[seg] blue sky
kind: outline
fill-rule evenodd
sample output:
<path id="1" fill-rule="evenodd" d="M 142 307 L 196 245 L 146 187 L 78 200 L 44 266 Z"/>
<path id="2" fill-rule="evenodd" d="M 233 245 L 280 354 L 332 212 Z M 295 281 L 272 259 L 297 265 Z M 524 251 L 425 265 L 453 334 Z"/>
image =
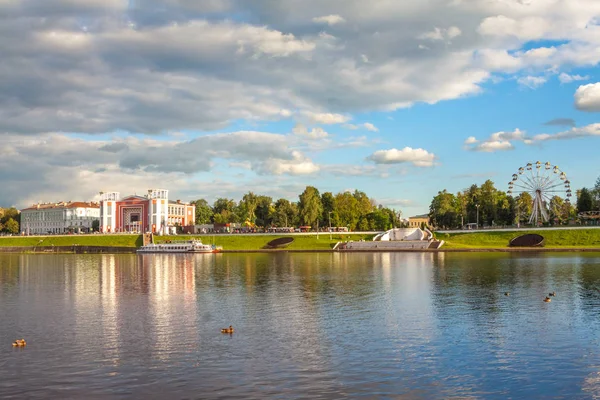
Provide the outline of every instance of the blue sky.
<path id="1" fill-rule="evenodd" d="M 0 51 L 3 55 L 0 83 L 0 205 L 23 207 L 37 201 L 94 200 L 99 191 L 119 191 L 125 195 L 156 187 L 170 189 L 170 197 L 186 200 L 225 197 L 239 200 L 247 191 L 295 200 L 307 184 L 329 192 L 360 189 L 382 204 L 402 210 L 404 216 L 426 212 L 432 197 L 442 188 L 455 192 L 490 178 L 504 191 L 512 174 L 527 162 L 548 161 L 566 172 L 574 189 L 593 185 L 600 172 L 597 162 L 600 102 L 600 2 L 592 0 L 501 0 L 485 2 L 471 0 L 402 1 L 316 0 L 251 1 L 229 0 L 191 2 L 182 0 L 73 0 L 19 1 L 0 2 Z"/>

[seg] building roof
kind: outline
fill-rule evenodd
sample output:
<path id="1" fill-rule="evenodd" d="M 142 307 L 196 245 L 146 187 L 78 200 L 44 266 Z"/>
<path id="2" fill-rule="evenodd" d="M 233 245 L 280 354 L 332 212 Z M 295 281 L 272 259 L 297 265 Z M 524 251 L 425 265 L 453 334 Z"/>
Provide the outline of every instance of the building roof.
<path id="1" fill-rule="evenodd" d="M 425 219 L 429 218 L 429 214 L 423 214 L 422 215 L 412 216 L 408 218 L 410 219 Z"/>
<path id="2" fill-rule="evenodd" d="M 180 200 L 168 200 L 168 203 L 171 204 L 186 206 L 194 205 L 194 204 L 186 202 L 184 202 Z"/>
<path id="3" fill-rule="evenodd" d="M 94 202 L 86 203 L 88 202 L 74 202 L 68 201 L 70 202 L 47 203 L 43 203 L 35 204 L 30 207 L 24 209 L 20 211 L 23 211 L 45 209 L 57 209 L 88 208 L 99 208 L 99 204 Z"/>
<path id="4" fill-rule="evenodd" d="M 130 195 L 128 196 L 122 197 L 119 201 L 124 201 L 134 199 L 142 200 L 146 201 L 150 199 L 146 196 L 134 195 Z"/>

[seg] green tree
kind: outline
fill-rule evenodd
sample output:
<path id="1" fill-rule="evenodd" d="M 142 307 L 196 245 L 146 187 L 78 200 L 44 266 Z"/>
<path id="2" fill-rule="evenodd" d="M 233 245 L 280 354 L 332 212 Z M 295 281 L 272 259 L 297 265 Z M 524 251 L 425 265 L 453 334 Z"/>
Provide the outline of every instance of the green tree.
<path id="1" fill-rule="evenodd" d="M 93 220 L 92 223 L 91 230 L 95 232 L 99 231 L 100 224 L 100 220 Z"/>
<path id="2" fill-rule="evenodd" d="M 533 197 L 527 192 L 523 192 L 517 196 L 516 201 L 517 212 L 516 215 L 517 219 L 517 223 L 520 224 L 527 223 L 529 218 L 532 213 L 533 209 Z"/>
<path id="3" fill-rule="evenodd" d="M 578 191 L 577 196 L 577 211 L 580 212 L 592 211 L 592 207 L 593 203 L 592 195 L 590 192 L 590 190 L 584 187 Z"/>
<path id="4" fill-rule="evenodd" d="M 4 231 L 8 233 L 14 234 L 18 234 L 19 232 L 19 223 L 15 220 L 12 218 L 8 218 L 8 219 L 4 225 Z"/>
<path id="5" fill-rule="evenodd" d="M 274 207 L 274 214 L 273 218 L 275 223 L 280 227 L 290 227 L 295 226 L 298 222 L 298 212 L 297 205 L 293 203 L 286 199 L 281 198 L 276 201 Z"/>
<path id="6" fill-rule="evenodd" d="M 200 199 L 193 202 L 195 205 L 195 223 L 200 225 L 205 224 L 209 224 L 213 219 L 213 209 L 205 199 Z"/>
<path id="7" fill-rule="evenodd" d="M 258 196 L 251 192 L 246 193 L 242 199 L 239 203 L 238 210 L 238 214 L 241 221 L 248 221 L 252 223 L 256 223 L 256 209 L 258 205 Z"/>
<path id="8" fill-rule="evenodd" d="M 256 215 L 256 225 L 266 227 L 271 226 L 274 219 L 275 209 L 273 205 L 272 198 L 267 196 L 261 195 L 262 196 L 257 196 L 255 213 Z"/>
<path id="9" fill-rule="evenodd" d="M 480 203 L 481 192 L 479 188 L 476 184 L 472 184 L 468 189 L 463 192 L 463 196 L 466 201 L 465 207 L 466 211 L 466 218 L 469 223 L 473 223 L 476 222 L 477 218 L 478 207 L 476 206 Z"/>
<path id="10" fill-rule="evenodd" d="M 320 225 L 323 226 L 329 226 L 330 211 L 332 214 L 334 211 L 334 195 L 330 192 L 326 192 L 321 195 L 321 201 L 323 208 L 322 215 L 322 219 Z M 333 218 L 333 214 L 330 216 L 332 217 L 331 222 L 334 222 Z"/>
<path id="11" fill-rule="evenodd" d="M 507 196 L 506 192 L 500 191 L 497 192 L 496 220 L 494 220 L 494 224 L 499 225 L 511 225 L 514 223 L 516 216 L 516 200 L 511 196 Z"/>
<path id="12" fill-rule="evenodd" d="M 234 200 L 230 199 L 222 198 L 217 199 L 213 205 L 213 213 L 214 211 L 213 219 L 215 223 L 224 224 L 238 221 L 238 218 L 235 212 L 236 206 Z"/>
<path id="13" fill-rule="evenodd" d="M 356 230 L 360 217 L 358 201 L 350 192 L 337 193 L 334 198 L 335 218 L 336 226 L 343 226 L 348 227 L 349 230 Z"/>
<path id="14" fill-rule="evenodd" d="M 13 219 L 15 221 L 20 224 L 20 212 L 15 207 L 11 207 L 2 209 L 1 208 L 2 212 L 0 212 L 0 222 L 5 225 L 6 223 L 9 219 Z"/>
<path id="15" fill-rule="evenodd" d="M 495 188 L 494 184 L 491 180 L 487 180 L 480 186 L 480 191 L 479 206 L 480 204 L 479 217 L 480 225 L 486 224 L 490 226 L 494 224 L 498 217 L 498 209 L 499 191 Z"/>
<path id="16" fill-rule="evenodd" d="M 390 215 L 385 208 L 377 208 L 372 212 L 366 215 L 366 219 L 368 223 L 367 230 L 378 231 L 384 231 L 392 228 L 393 226 L 390 220 Z"/>
<path id="17" fill-rule="evenodd" d="M 562 225 L 567 223 L 570 217 L 570 207 L 561 197 L 557 196 L 553 196 L 550 200 L 549 207 L 549 214 L 551 221 Z"/>
<path id="18" fill-rule="evenodd" d="M 460 219 L 458 211 L 459 210 L 459 206 L 457 202 L 456 196 L 444 189 L 443 191 L 439 192 L 433 199 L 430 206 L 430 211 L 429 215 L 432 222 L 436 226 L 447 228 L 454 228 L 460 224 Z"/>
<path id="19" fill-rule="evenodd" d="M 600 211 L 600 177 L 598 177 L 595 183 L 595 184 L 594 188 L 592 192 L 593 202 L 593 210 L 597 210 Z"/>
<path id="20" fill-rule="evenodd" d="M 321 218 L 323 208 L 319 192 L 315 187 L 307 186 L 303 192 L 299 197 L 299 202 L 298 206 L 300 221 L 304 224 L 316 228 L 317 221 Z"/>

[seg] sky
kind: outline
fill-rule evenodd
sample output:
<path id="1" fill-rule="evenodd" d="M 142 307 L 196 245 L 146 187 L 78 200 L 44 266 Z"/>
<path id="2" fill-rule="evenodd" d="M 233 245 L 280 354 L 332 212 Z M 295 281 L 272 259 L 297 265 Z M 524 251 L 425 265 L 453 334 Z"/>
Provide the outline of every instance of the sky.
<path id="1" fill-rule="evenodd" d="M 324 192 L 363 191 L 382 205 L 401 210 L 404 217 L 427 212 L 433 195 L 444 189 L 454 193 L 490 179 L 505 192 L 512 175 L 529 162 L 551 162 L 567 174 L 573 189 L 593 186 L 600 173 L 600 1 L 594 0 L 11 0 L 0 0 L 0 205 L 23 208 L 37 202 L 97 200 L 99 191 L 117 191 L 124 195 L 145 193 L 150 188 L 169 189 L 169 197 L 186 201 L 224 197 L 238 201 L 247 191 L 295 201 L 308 184 Z"/>

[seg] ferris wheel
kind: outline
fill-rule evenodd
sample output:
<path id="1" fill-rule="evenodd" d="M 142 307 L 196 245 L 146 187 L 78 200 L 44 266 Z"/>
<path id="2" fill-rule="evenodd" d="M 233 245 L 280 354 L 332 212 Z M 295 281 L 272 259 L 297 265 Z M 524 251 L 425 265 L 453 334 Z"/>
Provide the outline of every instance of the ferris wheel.
<path id="1" fill-rule="evenodd" d="M 558 196 L 564 199 L 568 203 L 572 194 L 570 187 L 570 182 L 567 178 L 565 172 L 561 171 L 558 166 L 553 165 L 549 162 L 542 164 L 539 160 L 535 163 L 529 163 L 525 166 L 518 169 L 518 173 L 512 175 L 512 180 L 508 185 L 509 189 L 507 194 L 511 195 L 516 194 L 529 193 L 533 200 L 531 216 L 528 223 L 537 225 L 539 221 L 548 222 L 549 220 L 548 207 L 552 197 Z"/>

